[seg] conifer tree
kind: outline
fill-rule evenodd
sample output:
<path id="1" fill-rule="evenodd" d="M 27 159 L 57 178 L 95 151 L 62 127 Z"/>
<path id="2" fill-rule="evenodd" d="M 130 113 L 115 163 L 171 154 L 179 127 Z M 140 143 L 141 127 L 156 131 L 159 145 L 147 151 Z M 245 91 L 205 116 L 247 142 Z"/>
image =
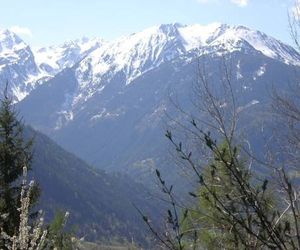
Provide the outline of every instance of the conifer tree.
<path id="1" fill-rule="evenodd" d="M 238 182 L 239 180 L 243 180 L 243 185 L 255 187 L 251 174 L 245 166 L 247 163 L 241 159 L 235 160 L 239 158 L 237 149 L 232 150 L 230 146 L 226 141 L 216 148 L 212 161 L 202 171 L 202 178 L 206 185 L 201 185 L 196 194 L 189 193 L 198 198 L 198 203 L 189 209 L 189 215 L 184 226 L 188 231 L 198 231 L 198 237 L 197 241 L 201 242 L 201 246 L 207 249 L 240 249 L 246 247 L 258 247 L 259 245 L 255 237 L 251 236 L 245 228 L 255 221 L 258 221 L 257 214 L 253 212 L 251 205 L 243 200 L 244 195 Z M 270 208 L 274 205 L 274 201 L 266 188 L 267 182 L 261 191 L 255 194 L 255 199 L 260 205 L 266 215 L 270 212 Z M 237 213 L 240 214 L 239 218 L 241 224 L 237 223 L 233 215 Z M 264 233 L 261 229 L 259 233 Z M 241 178 L 237 178 L 238 174 Z"/>
<path id="2" fill-rule="evenodd" d="M 224 203 L 229 209 L 233 209 L 233 203 L 229 200 L 236 200 L 239 195 L 238 185 L 235 184 L 235 179 L 229 169 L 225 166 L 224 162 L 218 159 L 216 154 L 213 161 L 203 169 L 202 174 L 207 186 L 205 187 L 201 185 L 196 194 L 190 193 L 198 197 L 198 201 L 190 210 L 190 215 L 184 226 L 188 231 L 192 228 L 198 232 L 198 241 L 200 241 L 202 246 L 204 246 L 208 249 L 223 249 L 224 247 L 232 249 L 239 246 L 239 239 L 235 238 L 234 233 L 230 233 L 231 224 L 227 222 L 227 217 L 224 218 L 224 214 L 220 211 L 216 201 L 216 197 Z M 224 143 L 218 147 L 223 154 L 225 161 L 229 162 L 231 158 L 229 152 L 228 144 Z M 239 168 L 245 173 L 244 165 L 240 164 Z M 227 199 L 230 195 L 231 199 Z"/>
<path id="3" fill-rule="evenodd" d="M 23 132 L 24 126 L 18 117 L 18 113 L 14 109 L 12 99 L 8 96 L 7 87 L 3 95 L 3 99 L 1 100 L 0 113 L 0 214 L 2 215 L 0 219 L 0 227 L 9 235 L 14 235 L 18 231 L 20 220 L 19 212 L 18 210 L 20 206 L 20 192 L 22 184 L 21 179 L 23 172 L 23 166 L 30 170 L 31 166 L 32 154 L 31 145 L 32 147 L 32 140 L 25 141 Z M 33 203 L 38 197 L 36 190 L 30 202 Z"/>

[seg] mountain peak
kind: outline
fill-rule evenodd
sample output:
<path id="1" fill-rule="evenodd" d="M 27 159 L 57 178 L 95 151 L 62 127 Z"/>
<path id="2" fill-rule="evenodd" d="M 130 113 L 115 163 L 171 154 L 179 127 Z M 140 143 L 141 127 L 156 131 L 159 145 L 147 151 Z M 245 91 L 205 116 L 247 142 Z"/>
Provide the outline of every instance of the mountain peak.
<path id="1" fill-rule="evenodd" d="M 90 68 L 89 64 L 93 69 L 93 75 L 87 74 L 91 77 L 101 74 L 106 74 L 113 75 L 112 72 L 123 72 L 127 79 L 127 84 L 130 83 L 140 75 L 158 66 L 163 62 L 171 60 L 182 54 L 185 50 L 183 46 L 181 37 L 178 29 L 185 26 L 176 23 L 171 24 L 163 24 L 151 27 L 140 32 L 131 34 L 131 35 L 120 38 L 108 43 L 92 52 L 82 63 L 82 70 L 77 71 L 78 75 L 85 75 L 84 72 Z"/>
<path id="2" fill-rule="evenodd" d="M 158 26 L 158 29 L 162 32 L 167 33 L 165 34 L 170 34 L 170 33 L 172 34 L 178 32 L 178 28 L 181 28 L 185 26 L 179 23 L 171 23 L 169 24 L 162 24 Z"/>
<path id="3" fill-rule="evenodd" d="M 53 76 L 62 70 L 67 67 L 71 67 L 78 62 L 83 59 L 83 58 L 94 50 L 100 47 L 105 43 L 102 39 L 93 38 L 95 39 L 90 39 L 86 37 L 81 37 L 83 38 L 79 39 L 68 41 L 60 45 L 40 48 L 35 51 L 35 59 L 38 65 L 42 71 L 51 76 Z"/>
<path id="4" fill-rule="evenodd" d="M 25 44 L 21 38 L 14 33 L 7 29 L 2 29 L 4 30 L 0 30 L 0 52 L 4 51 L 5 50 L 13 50 L 16 45 Z"/>

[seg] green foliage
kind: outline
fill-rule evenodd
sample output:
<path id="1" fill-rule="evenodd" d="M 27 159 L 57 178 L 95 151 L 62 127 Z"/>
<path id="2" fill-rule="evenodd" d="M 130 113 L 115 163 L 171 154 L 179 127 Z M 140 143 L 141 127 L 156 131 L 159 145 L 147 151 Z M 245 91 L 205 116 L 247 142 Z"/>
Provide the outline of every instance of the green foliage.
<path id="1" fill-rule="evenodd" d="M 216 201 L 216 196 L 225 203 L 228 207 L 231 206 L 230 201 L 236 199 L 239 194 L 239 190 L 231 171 L 225 166 L 224 161 L 229 162 L 231 161 L 230 151 L 227 143 L 224 143 L 219 146 L 219 150 L 223 156 L 223 160 L 219 159 L 218 155 L 214 154 L 214 160 L 204 169 L 202 175 L 205 182 L 206 186 L 201 185 L 195 196 L 198 197 L 197 205 L 190 210 L 189 216 L 185 226 L 188 230 L 190 228 L 197 229 L 198 233 L 198 241 L 208 249 L 220 249 L 226 247 L 226 249 L 233 249 L 239 245 L 233 235 L 230 231 L 231 225 L 224 217 Z M 241 163 L 238 167 L 243 174 L 246 175 L 246 171 Z"/>
<path id="2" fill-rule="evenodd" d="M 55 249 L 72 250 L 73 248 L 72 235 L 71 233 L 66 231 L 65 228 L 68 216 L 68 213 L 63 213 L 62 211 L 58 211 L 55 217 L 51 223 L 48 227 L 48 232 L 45 247 L 44 249 L 52 249 L 57 248 Z"/>
<path id="3" fill-rule="evenodd" d="M 184 150 L 181 142 L 176 142 L 169 131 L 166 135 L 174 146 L 180 158 L 189 165 L 197 177 L 198 189 L 194 192 L 189 193 L 194 200 L 193 205 L 181 204 L 180 206 L 184 208 L 181 223 L 176 223 L 176 232 L 172 234 L 168 232 L 167 237 L 163 236 L 155 231 L 152 226 L 148 224 L 151 230 L 164 246 L 170 249 L 184 249 L 188 246 L 194 249 L 249 249 L 272 248 L 285 249 L 288 244 L 295 246 L 295 240 L 290 234 L 285 233 L 290 231 L 289 220 L 283 218 L 287 210 L 282 211 L 281 205 L 276 203 L 270 194 L 268 178 L 262 181 L 254 175 L 239 151 L 237 147 L 233 146 L 233 141 L 224 136 L 224 143 L 220 145 L 211 138 L 210 134 L 199 130 L 202 136 L 202 141 L 206 145 L 211 161 L 206 167 L 201 167 L 196 163 L 201 160 L 192 158 L 192 153 Z M 170 192 L 166 192 L 163 188 L 163 192 L 168 194 L 172 198 L 170 203 L 176 212 L 178 205 Z M 286 178 L 288 196 L 293 197 L 292 186 Z M 167 185 L 162 181 L 161 175 L 157 173 L 158 178 L 164 187 Z M 169 214 L 167 218 L 169 222 L 172 213 L 168 209 Z M 283 232 L 282 228 L 289 228 Z M 297 221 L 294 226 L 297 230 Z M 170 242 L 173 244 L 170 248 Z M 172 246 L 175 241 L 175 247 Z"/>
<path id="4" fill-rule="evenodd" d="M 218 146 L 211 144 L 208 147 L 214 151 L 213 161 L 202 170 L 202 180 L 199 188 L 196 193 L 190 193 L 191 196 L 197 199 L 196 205 L 189 209 L 189 215 L 183 226 L 186 232 L 192 232 L 197 231 L 197 237 L 196 242 L 206 249 L 243 249 L 245 246 L 250 247 L 258 247 L 259 245 L 255 237 L 249 233 L 248 227 L 255 231 L 256 224 L 260 220 L 259 215 L 255 210 L 253 203 L 258 203 L 264 216 L 270 214 L 275 204 L 267 188 L 268 180 L 264 181 L 261 187 L 255 189 L 255 183 L 250 173 L 245 167 L 246 161 L 241 160 L 237 147 L 232 148 L 227 142 L 225 142 Z M 248 197 L 244 193 L 243 186 L 247 187 L 247 192 L 254 192 Z M 257 235 L 264 237 L 264 229 L 260 228 Z M 195 235 L 191 235 L 187 238 L 193 238 Z M 252 198 L 254 202 L 246 200 Z M 257 228 L 262 226 L 260 224 Z"/>
<path id="5" fill-rule="evenodd" d="M 0 227 L 9 235 L 14 235 L 18 231 L 20 220 L 20 213 L 18 209 L 20 206 L 21 177 L 23 173 L 23 166 L 30 170 L 31 166 L 32 154 L 31 147 L 33 142 L 30 138 L 26 143 L 23 136 L 23 125 L 16 112 L 13 107 L 12 101 L 8 96 L 5 90 L 3 99 L 1 100 L 0 113 L 0 214 L 5 216 L 1 216 Z M 31 199 L 31 204 L 34 204 L 39 195 L 38 187 L 35 187 Z"/>

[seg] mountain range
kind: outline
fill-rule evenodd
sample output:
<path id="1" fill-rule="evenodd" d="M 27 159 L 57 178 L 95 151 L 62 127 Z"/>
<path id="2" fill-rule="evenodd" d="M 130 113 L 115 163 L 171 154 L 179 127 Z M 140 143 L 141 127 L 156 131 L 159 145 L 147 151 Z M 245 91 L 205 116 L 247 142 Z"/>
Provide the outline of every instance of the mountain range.
<path id="1" fill-rule="evenodd" d="M 231 53 L 247 47 L 252 48 L 266 56 L 290 64 L 299 65 L 299 55 L 293 48 L 261 32 L 249 29 L 242 26 L 231 26 L 224 24 L 215 23 L 205 26 L 196 24 L 188 26 L 176 23 L 174 24 L 166 24 L 152 27 L 141 32 L 132 34 L 110 42 L 99 39 L 92 39 L 84 38 L 68 42 L 61 45 L 39 48 L 32 48 L 14 33 L 8 30 L 0 30 L 0 80 L 4 81 L 10 80 L 10 91 L 17 101 L 21 101 L 35 88 L 53 77 L 64 69 L 73 67 L 75 64 L 79 64 L 76 70 L 76 78 L 79 83 L 78 93 L 73 98 L 73 105 L 86 99 L 96 91 L 102 91 L 100 81 L 110 81 L 119 71 L 125 74 L 126 86 L 145 73 L 159 67 L 162 63 L 173 60 L 181 56 L 194 51 L 198 51 L 198 55 L 217 51 L 227 53 Z"/>
<path id="2" fill-rule="evenodd" d="M 188 26 L 176 23 L 159 25 L 112 41 L 83 38 L 57 46 L 35 49 L 31 48 L 17 36 L 8 30 L 0 31 L 0 90 L 5 87 L 5 81 L 9 82 L 8 89 L 25 120 L 35 129 L 48 135 L 64 148 L 78 156 L 93 166 L 110 171 L 124 171 L 130 174 L 148 175 L 156 168 L 169 169 L 172 165 L 167 152 L 168 145 L 163 135 L 165 130 L 172 122 L 166 118 L 173 115 L 179 119 L 180 114 L 175 114 L 173 100 L 179 98 L 182 106 L 187 110 L 192 110 L 191 98 L 193 94 L 193 85 L 197 82 L 199 65 L 204 65 L 210 82 L 215 89 L 221 88 L 222 70 L 220 66 L 226 58 L 231 68 L 231 80 L 241 109 L 247 116 L 242 123 L 251 130 L 265 123 L 268 116 L 260 117 L 259 113 L 266 113 L 266 109 L 271 100 L 270 91 L 273 87 L 285 89 L 288 81 L 295 82 L 297 78 L 300 55 L 295 49 L 261 32 L 242 26 L 232 26 L 216 23 L 205 26 L 197 24 Z"/>

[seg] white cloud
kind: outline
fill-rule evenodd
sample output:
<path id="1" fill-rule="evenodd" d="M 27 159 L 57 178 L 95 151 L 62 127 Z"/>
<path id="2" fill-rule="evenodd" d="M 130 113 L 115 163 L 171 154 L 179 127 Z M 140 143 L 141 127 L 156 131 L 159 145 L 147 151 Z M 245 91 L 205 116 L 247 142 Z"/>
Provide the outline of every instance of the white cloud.
<path id="1" fill-rule="evenodd" d="M 27 27 L 23 27 L 15 25 L 15 26 L 10 27 L 10 30 L 18 35 L 24 35 L 30 37 L 34 36 L 32 35 L 32 31 L 28 28 Z"/>
<path id="2" fill-rule="evenodd" d="M 250 0 L 230 0 L 230 2 L 234 4 L 239 6 L 240 7 L 244 7 L 248 5 L 249 1 Z M 219 3 L 220 2 L 225 0 L 197 0 L 198 3 L 203 4 Z"/>
<path id="3" fill-rule="evenodd" d="M 232 3 L 236 4 L 241 7 L 244 7 L 248 5 L 249 0 L 231 0 Z"/>

